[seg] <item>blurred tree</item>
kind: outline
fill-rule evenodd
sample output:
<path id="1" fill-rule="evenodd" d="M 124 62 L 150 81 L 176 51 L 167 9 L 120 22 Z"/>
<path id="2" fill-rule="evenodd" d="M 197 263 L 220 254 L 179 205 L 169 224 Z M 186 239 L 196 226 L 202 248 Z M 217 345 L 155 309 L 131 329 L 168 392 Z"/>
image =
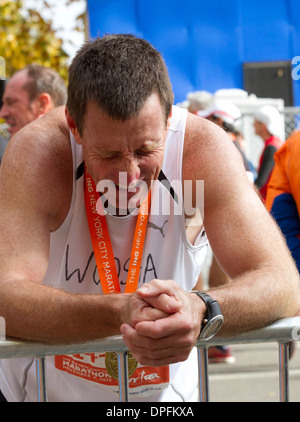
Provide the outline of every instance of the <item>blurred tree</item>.
<path id="1" fill-rule="evenodd" d="M 87 28 L 88 28 L 87 21 L 87 16 L 86 9 L 84 12 L 77 16 L 76 20 L 76 24 L 74 28 L 74 30 L 81 32 L 84 32 L 86 38 L 88 37 Z M 81 2 L 83 0 L 66 0 L 66 4 L 67 6 L 72 4 L 73 3 Z M 86 4 L 85 7 L 86 8 L 87 8 Z"/>
<path id="2" fill-rule="evenodd" d="M 6 77 L 10 77 L 15 71 L 20 69 L 30 63 L 36 63 L 54 68 L 67 81 L 68 54 L 63 50 L 63 40 L 57 36 L 51 20 L 46 21 L 37 10 L 25 7 L 22 0 L 0 0 L 0 55 L 5 59 L 6 71 Z M 83 23 L 84 15 L 78 17 L 75 30 L 84 30 Z M 43 3 L 43 7 L 52 9 L 53 5 L 51 5 L 46 0 L 38 0 Z M 79 0 L 66 0 L 66 6 Z"/>

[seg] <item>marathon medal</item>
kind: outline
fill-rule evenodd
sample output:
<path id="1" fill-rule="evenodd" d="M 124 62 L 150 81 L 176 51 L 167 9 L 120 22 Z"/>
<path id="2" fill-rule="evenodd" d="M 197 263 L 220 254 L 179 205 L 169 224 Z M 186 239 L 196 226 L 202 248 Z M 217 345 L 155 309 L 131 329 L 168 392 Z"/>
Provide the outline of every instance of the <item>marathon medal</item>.
<path id="1" fill-rule="evenodd" d="M 105 365 L 108 373 L 113 379 L 118 380 L 118 354 L 115 352 L 106 352 L 105 355 Z M 132 352 L 128 352 L 128 377 L 131 377 L 136 369 L 138 364 L 138 363 L 133 357 L 131 353 Z"/>

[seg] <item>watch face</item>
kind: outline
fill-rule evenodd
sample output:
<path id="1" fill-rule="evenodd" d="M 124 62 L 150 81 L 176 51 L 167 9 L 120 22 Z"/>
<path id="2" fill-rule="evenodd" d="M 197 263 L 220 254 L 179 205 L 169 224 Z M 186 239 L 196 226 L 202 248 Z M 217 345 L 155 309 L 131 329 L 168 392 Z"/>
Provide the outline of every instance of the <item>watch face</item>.
<path id="1" fill-rule="evenodd" d="M 223 321 L 223 316 L 221 315 L 217 315 L 207 322 L 207 323 L 202 329 L 200 334 L 200 338 L 206 340 L 208 340 L 214 336 L 218 332 L 222 325 Z"/>

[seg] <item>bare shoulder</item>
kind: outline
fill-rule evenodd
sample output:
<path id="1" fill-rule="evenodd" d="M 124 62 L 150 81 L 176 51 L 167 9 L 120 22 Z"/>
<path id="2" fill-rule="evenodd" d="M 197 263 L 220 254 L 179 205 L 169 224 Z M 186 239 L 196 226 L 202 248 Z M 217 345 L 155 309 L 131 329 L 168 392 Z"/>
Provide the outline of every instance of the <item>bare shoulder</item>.
<path id="1" fill-rule="evenodd" d="M 64 111 L 64 107 L 60 107 L 29 124 L 19 131 L 10 141 L 5 152 L 1 166 L 0 190 L 2 201 L 7 194 L 7 190 L 12 191 L 13 190 L 20 201 L 25 201 L 25 197 L 29 198 L 33 205 L 39 198 L 39 202 L 40 211 L 51 212 L 53 219 L 51 224 L 55 227 L 63 217 L 66 211 L 67 206 L 60 204 L 66 204 L 71 196 L 72 190 L 72 155 L 68 127 L 65 118 Z M 40 201 L 41 195 L 43 196 L 43 201 Z"/>
<path id="2" fill-rule="evenodd" d="M 192 114 L 188 114 L 185 136 L 183 164 L 184 176 L 191 179 L 193 175 L 202 176 L 206 178 L 213 174 L 215 175 L 230 163 L 237 158 L 237 166 L 231 166 L 238 170 L 244 169 L 239 163 L 241 161 L 238 153 L 231 140 L 224 130 L 207 120 L 199 117 Z M 226 173 L 232 169 L 227 167 Z"/>
<path id="3" fill-rule="evenodd" d="M 225 193 L 227 199 L 231 199 L 231 193 L 236 195 L 244 191 L 247 192 L 250 187 L 243 163 L 241 155 L 231 139 L 226 132 L 215 124 L 189 113 L 186 128 L 183 161 L 183 180 L 204 180 L 205 189 L 206 203 L 209 205 L 208 199 L 212 199 L 212 203 L 218 199 L 223 200 Z"/>
<path id="4" fill-rule="evenodd" d="M 68 153 L 69 138 L 68 135 L 68 128 L 64 113 L 64 107 L 59 107 L 32 122 L 24 127 L 14 135 L 8 144 L 5 159 L 7 160 L 11 160 L 14 154 L 23 151 L 22 155 L 18 157 L 17 164 L 21 165 L 23 159 L 25 160 L 30 157 L 37 158 L 36 154 L 41 156 L 60 151 L 62 153 Z M 55 162 L 61 157 L 57 156 Z"/>

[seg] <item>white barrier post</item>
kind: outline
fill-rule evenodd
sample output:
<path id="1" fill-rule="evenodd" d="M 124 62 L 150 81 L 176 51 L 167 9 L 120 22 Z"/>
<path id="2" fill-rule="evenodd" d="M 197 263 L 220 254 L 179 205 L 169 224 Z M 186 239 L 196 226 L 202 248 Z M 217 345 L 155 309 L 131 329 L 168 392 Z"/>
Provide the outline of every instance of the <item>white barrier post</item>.
<path id="1" fill-rule="evenodd" d="M 287 343 L 280 343 L 278 344 L 279 348 L 279 394 L 280 402 L 288 402 L 289 400 L 289 344 Z"/>
<path id="2" fill-rule="evenodd" d="M 128 374 L 128 352 L 124 352 L 122 353 L 118 353 L 118 367 L 119 389 L 119 396 L 120 402 L 128 402 L 129 400 L 129 395 Z"/>
<path id="3" fill-rule="evenodd" d="M 46 383 L 45 362 L 45 357 L 38 357 L 40 358 L 36 358 L 36 367 L 37 385 L 38 401 L 41 402 L 47 402 L 47 394 Z"/>
<path id="4" fill-rule="evenodd" d="M 209 402 L 209 386 L 208 365 L 208 357 L 207 348 L 205 347 L 198 347 L 198 379 L 199 397 L 199 401 L 202 402 Z"/>

